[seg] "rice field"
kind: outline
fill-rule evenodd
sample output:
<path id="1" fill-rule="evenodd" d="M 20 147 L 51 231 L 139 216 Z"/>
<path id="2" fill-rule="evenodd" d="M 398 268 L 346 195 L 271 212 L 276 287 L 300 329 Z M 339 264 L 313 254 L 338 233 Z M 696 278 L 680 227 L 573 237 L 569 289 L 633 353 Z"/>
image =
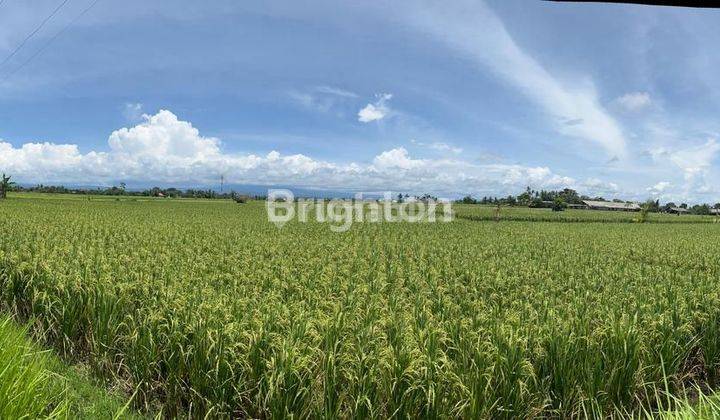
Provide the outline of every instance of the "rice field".
<path id="1" fill-rule="evenodd" d="M 670 215 L 667 223 L 622 223 L 627 214 L 564 213 L 565 220 L 547 220 L 548 211 L 524 209 L 498 223 L 484 219 L 484 209 L 457 207 L 458 219 L 450 223 L 416 223 L 356 224 L 346 233 L 332 233 L 326 224 L 290 222 L 282 230 L 267 222 L 263 203 L 186 200 L 90 200 L 78 197 L 18 195 L 0 203 L 0 309 L 30 323 L 33 334 L 68 360 L 85 363 L 97 378 L 135 395 L 138 410 L 160 409 L 165 417 L 251 418 L 491 418 L 644 416 L 672 408 L 662 403 L 695 388 L 708 393 L 720 383 L 720 253 L 716 252 L 720 223 L 683 223 Z"/>
<path id="2" fill-rule="evenodd" d="M 455 204 L 454 209 L 457 217 L 468 220 L 479 221 L 525 221 L 548 222 L 603 223 L 636 223 L 640 217 L 638 212 L 583 210 L 571 209 L 560 212 L 554 212 L 548 208 L 507 207 L 503 205 L 498 212 L 497 206 L 481 205 L 473 205 Z M 702 223 L 720 223 L 720 217 L 716 216 L 682 215 L 676 215 L 660 213 L 648 213 L 645 223 L 681 223 L 685 224 Z"/>

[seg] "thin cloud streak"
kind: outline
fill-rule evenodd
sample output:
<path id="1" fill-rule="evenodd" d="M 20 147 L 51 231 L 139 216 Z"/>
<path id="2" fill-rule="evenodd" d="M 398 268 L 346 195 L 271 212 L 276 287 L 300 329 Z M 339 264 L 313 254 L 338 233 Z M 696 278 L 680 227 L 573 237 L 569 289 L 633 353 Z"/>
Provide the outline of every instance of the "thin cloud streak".
<path id="1" fill-rule="evenodd" d="M 626 140 L 620 126 L 601 104 L 593 86 L 571 86 L 553 75 L 519 46 L 508 32 L 503 23 L 484 3 L 463 1 L 449 3 L 430 1 L 420 8 L 413 8 L 403 17 L 406 23 L 472 60 L 483 69 L 489 69 L 500 78 L 520 91 L 541 107 L 550 118 L 550 122 L 560 134 L 576 138 L 601 146 L 609 155 L 624 157 L 626 153 Z M 570 120 L 575 124 L 566 124 Z"/>

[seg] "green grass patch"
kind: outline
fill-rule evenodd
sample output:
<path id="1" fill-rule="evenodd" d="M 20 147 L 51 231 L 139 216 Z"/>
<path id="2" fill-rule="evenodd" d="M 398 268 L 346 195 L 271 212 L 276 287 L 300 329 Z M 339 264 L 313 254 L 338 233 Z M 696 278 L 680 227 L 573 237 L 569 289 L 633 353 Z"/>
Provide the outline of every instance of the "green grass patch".
<path id="1" fill-rule="evenodd" d="M 127 398 L 119 393 L 110 393 L 90 378 L 87 371 L 64 363 L 49 350 L 43 350 L 27 338 L 27 329 L 18 327 L 9 316 L 0 315 L 0 418 L 5 419 L 105 419 L 144 419 L 129 409 L 130 403 Z"/>
<path id="2" fill-rule="evenodd" d="M 23 331 L 15 327 L 10 319 L 6 317 L 0 317 L 0 418 L 7 419 L 36 418 L 63 418 L 67 415 L 69 407 L 64 397 L 64 390 L 54 377 L 54 373 L 48 368 L 50 361 L 49 356 L 28 342 Z"/>

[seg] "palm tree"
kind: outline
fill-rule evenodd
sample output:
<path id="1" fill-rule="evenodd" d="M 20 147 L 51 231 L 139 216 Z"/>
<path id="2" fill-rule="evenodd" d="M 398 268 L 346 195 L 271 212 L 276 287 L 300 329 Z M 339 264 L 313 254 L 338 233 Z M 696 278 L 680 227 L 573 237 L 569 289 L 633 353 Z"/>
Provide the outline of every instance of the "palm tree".
<path id="1" fill-rule="evenodd" d="M 0 199 L 4 199 L 7 197 L 7 193 L 15 183 L 10 181 L 11 177 L 7 176 L 6 176 L 4 172 L 0 181 Z"/>

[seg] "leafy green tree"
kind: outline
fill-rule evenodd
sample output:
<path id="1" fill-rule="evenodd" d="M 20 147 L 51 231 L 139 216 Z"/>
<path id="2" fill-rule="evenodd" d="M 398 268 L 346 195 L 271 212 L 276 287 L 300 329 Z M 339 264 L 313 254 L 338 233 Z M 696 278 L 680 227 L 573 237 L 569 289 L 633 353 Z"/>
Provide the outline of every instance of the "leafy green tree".
<path id="1" fill-rule="evenodd" d="M 529 186 L 525 189 L 527 190 L 521 194 L 517 196 L 517 201 L 519 204 L 526 205 L 530 205 L 532 201 L 533 197 L 533 193 L 534 193 Z"/>
<path id="2" fill-rule="evenodd" d="M 581 204 L 582 201 L 578 193 L 574 189 L 565 188 L 557 194 L 565 203 L 574 204 Z"/>
<path id="3" fill-rule="evenodd" d="M 656 213 L 660 212 L 661 209 L 659 200 L 648 199 L 644 204 L 643 206 L 647 211 L 648 212 L 652 213 Z"/>
<path id="4" fill-rule="evenodd" d="M 710 208 L 707 204 L 703 204 L 701 205 L 697 205 L 693 206 L 691 210 L 692 214 L 699 215 L 709 215 L 710 213 Z"/>
<path id="5" fill-rule="evenodd" d="M 552 211 L 556 212 L 563 211 L 567 208 L 567 204 L 566 203 L 562 198 L 558 197 L 553 201 Z"/>
<path id="6" fill-rule="evenodd" d="M 7 175 L 4 172 L 0 181 L 0 199 L 5 199 L 7 196 L 7 192 L 12 190 L 13 185 L 15 185 L 15 183 L 11 181 L 11 176 Z"/>
<path id="7" fill-rule="evenodd" d="M 662 208 L 664 212 L 669 212 L 674 208 L 678 206 L 673 202 L 670 202 L 666 204 L 662 207 Z"/>

